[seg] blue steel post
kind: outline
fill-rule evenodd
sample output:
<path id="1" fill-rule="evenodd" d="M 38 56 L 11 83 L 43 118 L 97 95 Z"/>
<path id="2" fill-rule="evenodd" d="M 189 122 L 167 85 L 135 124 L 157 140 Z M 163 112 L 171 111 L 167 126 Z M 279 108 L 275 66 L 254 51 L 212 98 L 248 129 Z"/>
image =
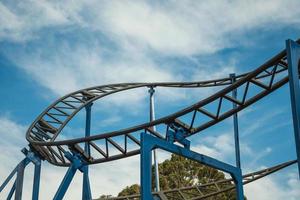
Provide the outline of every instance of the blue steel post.
<path id="1" fill-rule="evenodd" d="M 82 196 L 82 200 L 88 200 L 92 199 L 91 194 L 90 184 L 89 177 L 89 169 L 88 165 L 85 165 L 83 168 L 83 181 Z M 85 110 L 86 108 L 86 122 L 85 133 L 85 137 L 86 137 L 90 136 L 91 122 L 91 108 L 93 104 L 94 103 L 89 103 L 91 104 L 86 105 Z M 85 143 L 85 147 L 84 149 L 87 154 L 90 155 L 90 147 L 88 143 Z"/>
<path id="2" fill-rule="evenodd" d="M 141 181 L 140 186 L 141 184 L 141 199 L 144 200 L 153 200 L 153 197 L 151 193 L 152 184 L 151 181 L 151 162 L 152 158 L 151 153 L 151 146 L 150 146 L 148 141 L 146 141 L 146 135 L 145 133 L 141 133 L 141 149 L 140 160 L 141 164 L 140 165 Z"/>
<path id="3" fill-rule="evenodd" d="M 239 168 L 241 168 L 240 155 L 240 151 L 239 136 L 238 119 L 238 115 L 236 112 L 233 116 L 234 132 L 235 147 L 236 161 L 236 166 Z M 236 80 L 236 76 L 233 72 L 233 74 L 230 74 L 230 79 L 231 77 L 232 85 Z M 232 97 L 235 99 L 237 99 L 237 89 L 234 89 L 232 92 Z M 236 103 L 233 102 L 233 109 L 236 109 L 237 106 Z"/>
<path id="4" fill-rule="evenodd" d="M 237 200 L 243 200 L 244 198 L 242 178 L 241 170 L 238 168 L 222 162 L 216 159 L 194 152 L 189 149 L 189 145 L 186 147 L 182 147 L 165 140 L 160 139 L 150 135 L 143 132 L 141 135 L 141 194 L 142 200 L 152 200 L 153 198 L 151 191 L 151 151 L 156 148 L 159 148 L 169 152 L 174 153 L 187 158 L 217 169 L 229 173 L 232 177 L 236 185 L 236 190 Z"/>
<path id="5" fill-rule="evenodd" d="M 28 161 L 28 163 L 31 162 L 34 164 L 34 176 L 33 187 L 32 196 L 32 200 L 38 200 L 39 198 L 39 192 L 40 182 L 41 164 L 41 160 L 40 156 L 35 153 L 32 149 L 28 150 L 25 148 L 24 147 L 21 151 L 23 152 L 26 157 Z"/>
<path id="6" fill-rule="evenodd" d="M 38 163 L 34 163 L 35 167 L 34 165 L 34 178 L 33 187 L 32 200 L 38 200 L 39 198 L 39 192 L 40 182 L 41 166 L 41 162 L 40 159 Z"/>
<path id="7" fill-rule="evenodd" d="M 296 146 L 296 150 L 298 163 L 298 168 L 299 178 L 300 176 L 300 97 L 299 76 L 299 71 L 300 49 L 300 45 L 295 42 L 291 40 L 287 40 L 286 42 L 287 58 L 288 64 L 289 82 L 290 90 L 291 104 L 293 120 L 294 132 Z"/>
<path id="8" fill-rule="evenodd" d="M 155 174 L 155 189 L 157 192 L 160 191 L 159 174 L 159 170 L 157 158 L 157 153 L 155 149 L 154 148 L 153 153 L 154 166 Z M 155 91 L 153 87 L 150 87 L 149 91 L 148 91 L 150 95 L 150 121 L 156 120 L 155 119 L 155 114 L 154 99 L 154 95 Z M 156 127 L 154 126 L 153 125 L 153 130 L 156 131 Z"/>
<path id="9" fill-rule="evenodd" d="M 53 199 L 54 200 L 62 200 L 73 178 L 77 170 L 82 168 L 83 166 L 81 159 L 76 155 L 70 155 L 70 153 L 67 153 L 66 156 L 71 161 L 71 165 L 68 169 L 57 191 Z"/>

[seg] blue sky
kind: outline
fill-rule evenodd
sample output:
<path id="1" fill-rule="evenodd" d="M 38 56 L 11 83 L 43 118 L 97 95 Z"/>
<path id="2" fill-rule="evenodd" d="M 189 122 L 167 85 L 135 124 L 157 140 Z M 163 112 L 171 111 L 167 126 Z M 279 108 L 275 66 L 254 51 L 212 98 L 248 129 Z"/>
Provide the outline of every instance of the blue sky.
<path id="1" fill-rule="evenodd" d="M 30 124 L 48 105 L 61 96 L 81 88 L 110 83 L 130 82 L 181 81 L 196 81 L 224 77 L 233 72 L 240 74 L 254 69 L 284 48 L 286 39 L 299 39 L 300 2 L 296 0 L 250 1 L 213 1 L 208 2 L 184 1 L 94 1 L 84 2 L 75 0 L 62 3 L 58 1 L 4 1 L 0 3 L 0 83 L 2 100 L 0 106 L 0 150 L 5 153 L 1 154 L 0 179 L 1 181 L 23 156 L 20 151 L 26 144 L 25 133 Z M 239 114 L 243 172 L 249 172 L 296 158 L 289 100 L 289 89 L 286 85 Z M 93 134 L 128 127 L 148 120 L 148 94 L 145 88 L 110 96 L 94 104 L 92 126 Z M 139 156 L 91 167 L 93 197 L 103 194 L 117 194 L 124 186 L 139 182 Z M 300 191 L 296 165 L 245 187 L 246 195 L 251 199 L 281 199 L 287 196 L 291 199 L 300 199 Z M 226 162 L 234 163 L 232 119 L 227 119 L 221 123 L 204 131 L 201 135 L 191 137 L 193 149 Z M 220 89 L 170 90 L 158 88 L 156 92 L 156 116 L 161 117 L 167 115 L 206 97 Z M 65 170 L 44 163 L 41 183 L 42 199 L 52 199 Z M 68 138 L 82 136 L 84 129 L 83 112 L 79 114 L 62 133 Z M 66 199 L 80 199 L 81 175 L 75 177 Z M 29 199 L 32 173 L 28 170 L 24 195 Z M 164 152 L 159 152 L 160 162 L 170 156 Z"/>

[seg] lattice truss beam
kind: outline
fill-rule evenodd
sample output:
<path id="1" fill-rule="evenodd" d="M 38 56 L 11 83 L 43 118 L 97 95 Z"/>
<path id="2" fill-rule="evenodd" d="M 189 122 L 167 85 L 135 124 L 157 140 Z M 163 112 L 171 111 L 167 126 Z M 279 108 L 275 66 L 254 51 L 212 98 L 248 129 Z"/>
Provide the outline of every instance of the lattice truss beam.
<path id="1" fill-rule="evenodd" d="M 71 150 L 76 153 L 80 153 L 87 163 L 92 164 L 104 162 L 139 154 L 140 144 L 140 132 L 146 132 L 164 140 L 169 129 L 183 130 L 185 134 L 184 137 L 188 137 L 205 129 L 231 116 L 235 113 L 240 111 L 287 83 L 288 79 L 286 52 L 283 51 L 254 71 L 238 76 L 236 82 L 232 83 L 231 78 L 226 78 L 209 81 L 200 82 L 178 83 L 157 83 L 149 84 L 141 83 L 119 84 L 109 85 L 89 88 L 72 93 L 58 100 L 50 106 L 36 119 L 27 132 L 27 139 L 35 150 L 45 159 L 53 164 L 61 166 L 69 166 L 70 162 L 65 157 L 65 153 Z M 87 138 L 81 138 L 63 141 L 56 141 L 57 137 L 68 122 L 83 108 L 92 102 L 111 94 L 122 91 L 142 87 L 178 87 L 185 88 L 202 87 L 223 86 L 228 85 L 224 89 L 205 99 L 191 106 L 172 115 L 144 124 L 134 127 L 118 131 L 91 136 Z M 230 95 L 235 88 L 238 92 L 237 98 L 234 98 Z M 85 143 L 91 149 L 89 153 L 83 151 Z M 232 103 L 236 103 L 236 108 L 232 108 Z M 156 125 L 156 132 L 151 128 Z"/>

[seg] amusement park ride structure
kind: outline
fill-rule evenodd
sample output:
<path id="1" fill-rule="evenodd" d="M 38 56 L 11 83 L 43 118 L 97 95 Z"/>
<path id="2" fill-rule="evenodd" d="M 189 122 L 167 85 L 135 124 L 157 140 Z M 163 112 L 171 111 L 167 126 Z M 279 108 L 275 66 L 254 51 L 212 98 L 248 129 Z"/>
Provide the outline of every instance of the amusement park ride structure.
<path id="1" fill-rule="evenodd" d="M 83 173 L 83 181 L 82 200 L 92 200 L 89 177 L 89 165 L 112 161 L 140 154 L 141 180 L 141 194 L 123 197 L 117 197 L 109 199 L 141 199 L 145 200 L 156 199 L 166 200 L 171 199 L 204 199 L 231 190 L 236 190 L 237 199 L 241 200 L 244 198 L 243 185 L 254 181 L 296 163 L 300 173 L 300 94 L 299 81 L 300 41 L 286 40 L 286 49 L 281 52 L 256 69 L 248 73 L 236 76 L 232 73 L 229 77 L 214 80 L 194 82 L 146 83 L 133 83 L 113 84 L 88 88 L 71 93 L 57 100 L 39 115 L 29 128 L 26 134 L 26 138 L 29 143 L 29 149 L 24 148 L 22 151 L 25 157 L 9 175 L 0 187 L 0 193 L 14 177 L 16 177 L 7 199 L 21 200 L 25 167 L 30 163 L 34 163 L 34 174 L 32 200 L 39 200 L 41 164 L 45 160 L 54 165 L 68 168 L 66 173 L 53 199 L 58 200 L 63 199 L 73 177 L 78 170 Z M 289 82 L 297 159 L 273 167 L 248 174 L 242 176 L 239 147 L 238 118 L 237 113 Z M 150 98 L 150 122 L 117 131 L 91 135 L 91 111 L 94 101 L 115 93 L 142 87 L 149 88 Z M 160 149 L 177 154 L 230 174 L 232 178 L 201 185 L 174 189 L 166 191 L 160 191 L 159 187 L 157 162 L 154 158 L 156 185 L 156 191 L 152 193 L 152 152 L 155 157 L 155 149 Z M 234 133 L 236 160 L 235 166 L 220 161 L 216 159 L 190 150 L 190 143 L 189 136 L 200 133 L 204 130 L 233 115 L 234 125 Z M 154 89 L 159 87 L 182 88 L 216 87 L 214 86 L 223 86 L 224 88 L 212 95 L 184 109 L 163 118 L 154 119 Z M 85 137 L 65 140 L 58 139 L 59 134 L 72 118 L 84 107 L 86 111 L 86 120 Z M 220 187 L 223 183 L 235 183 L 227 188 Z"/>

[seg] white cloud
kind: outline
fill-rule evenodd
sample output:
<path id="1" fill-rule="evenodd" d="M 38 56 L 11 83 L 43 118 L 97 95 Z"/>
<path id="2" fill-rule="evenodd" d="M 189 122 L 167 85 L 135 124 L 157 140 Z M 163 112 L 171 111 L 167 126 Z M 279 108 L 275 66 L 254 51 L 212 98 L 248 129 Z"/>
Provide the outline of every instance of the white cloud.
<path id="1" fill-rule="evenodd" d="M 33 39 L 38 36 L 37 32 L 44 28 L 66 25 L 69 23 L 68 16 L 65 16 L 63 11 L 59 9 L 56 5 L 50 2 L 43 0 L 41 1 L 32 0 L 25 2 L 20 2 L 7 6 L 0 2 L 0 25 L 0 40 L 10 40 L 20 42 L 24 42 Z"/>
<path id="2" fill-rule="evenodd" d="M 98 12 L 99 22 L 95 20 L 94 24 L 103 29 L 103 25 L 106 30 L 122 42 L 130 42 L 143 47 L 148 47 L 163 54 L 190 55 L 212 53 L 224 48 L 234 46 L 233 42 L 238 42 L 234 37 L 241 33 L 260 27 L 278 26 L 289 24 L 299 23 L 299 18 L 300 12 L 295 9 L 299 3 L 298 1 L 288 1 L 279 0 L 275 1 L 252 1 L 251 3 L 244 1 L 220 1 L 206 2 L 184 1 L 170 1 L 162 3 L 155 3 L 124 1 L 115 1 L 104 4 L 102 12 Z"/>
<path id="3" fill-rule="evenodd" d="M 170 1 L 162 3 L 150 3 L 146 1 L 134 2 L 130 1 L 88 2 L 75 1 L 62 3 L 58 1 L 38 1 L 33 0 L 16 4 L 0 3 L 0 41 L 21 41 L 27 45 L 26 41 L 33 41 L 37 38 L 42 38 L 43 45 L 39 45 L 27 47 L 21 46 L 16 50 L 6 54 L 9 59 L 28 73 L 40 84 L 56 94 L 61 95 L 84 87 L 109 83 L 139 81 L 144 82 L 194 80 L 206 79 L 207 73 L 216 78 L 235 71 L 235 62 L 232 60 L 227 63 L 221 62 L 221 71 L 209 66 L 201 65 L 186 68 L 189 73 L 188 77 L 178 74 L 172 66 L 162 67 L 154 55 L 159 55 L 164 59 L 169 59 L 168 55 L 177 56 L 183 56 L 193 59 L 192 55 L 200 55 L 214 52 L 232 46 L 232 39 L 234 35 L 245 30 L 253 30 L 259 27 L 270 27 L 266 24 L 276 22 L 276 27 L 298 22 L 299 11 L 295 9 L 299 3 L 291 0 L 287 3 L 281 0 L 262 2 L 255 1 L 250 4 L 242 1 L 199 2 L 187 1 Z M 49 39 L 43 30 L 53 30 L 57 33 L 80 35 L 81 31 L 86 30 L 93 35 L 79 41 L 73 40 L 68 42 L 64 40 Z M 140 93 L 133 95 L 126 95 L 115 98 L 117 103 L 128 97 L 134 103 L 139 101 L 144 97 Z M 186 94 L 166 91 L 162 92 L 169 99 L 186 99 Z M 111 42 L 113 46 L 99 42 L 102 37 Z M 14 59 L 17 55 L 18 59 Z"/>
<path id="4" fill-rule="evenodd" d="M 143 1 L 136 2 L 128 1 L 91 1 L 87 2 L 77 1 L 68 2 L 52 1 L 42 1 L 30 0 L 32 1 L 21 2 L 13 4 L 0 3 L 0 17 L 1 21 L 0 36 L 2 40 L 8 39 L 18 41 L 22 41 L 35 38 L 43 28 L 52 28 L 59 27 L 62 31 L 70 25 L 81 27 L 86 27 L 93 31 L 97 30 L 120 42 L 124 46 L 138 46 L 138 48 L 150 48 L 160 53 L 167 54 L 188 55 L 208 53 L 212 53 L 221 49 L 233 46 L 232 42 L 239 42 L 233 38 L 241 33 L 258 28 L 277 28 L 286 25 L 294 25 L 299 24 L 299 19 L 300 11 L 296 9 L 299 5 L 299 1 L 295 0 L 283 1 L 285 0 L 267 1 L 262 2 L 257 0 L 250 3 L 246 1 L 219 1 L 207 2 L 183 1 L 151 2 Z"/>
<path id="5" fill-rule="evenodd" d="M 235 162 L 234 157 L 235 159 L 235 151 L 233 133 L 226 133 L 216 136 L 207 136 L 203 138 L 192 147 L 193 150 L 197 152 L 220 160 L 224 162 Z M 247 143 L 244 143 L 240 141 L 240 147 L 241 151 L 243 154 L 243 156 L 253 156 L 253 151 L 249 146 Z"/>
<path id="6" fill-rule="evenodd" d="M 296 179 L 297 175 L 298 174 L 290 174 L 287 179 L 287 183 L 278 182 L 275 178 L 271 177 L 266 177 L 249 184 L 245 186 L 245 195 L 246 195 L 248 199 L 263 200 L 279 200 L 289 198 L 287 199 L 294 200 L 299 199 L 300 197 L 299 180 Z"/>

